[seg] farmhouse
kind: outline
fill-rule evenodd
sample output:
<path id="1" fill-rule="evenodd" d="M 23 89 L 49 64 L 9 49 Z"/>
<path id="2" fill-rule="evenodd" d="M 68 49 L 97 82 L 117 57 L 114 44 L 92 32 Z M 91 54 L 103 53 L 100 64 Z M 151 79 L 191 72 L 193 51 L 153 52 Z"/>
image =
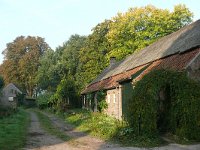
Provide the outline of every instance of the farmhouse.
<path id="1" fill-rule="evenodd" d="M 199 20 L 187 26 L 186 26 L 175 32 L 160 39 L 156 42 L 152 44 L 140 51 L 131 55 L 125 59 L 119 62 L 115 62 L 115 58 L 111 58 L 109 66 L 93 81 L 88 85 L 82 93 L 83 97 L 82 104 L 83 108 L 93 108 L 95 111 L 97 107 L 97 92 L 101 90 L 106 90 L 106 100 L 108 104 L 108 108 L 106 111 L 106 113 L 117 118 L 117 119 L 121 119 L 125 115 L 127 108 L 128 102 L 132 97 L 132 90 L 134 90 L 134 84 L 139 80 L 146 74 L 151 71 L 155 69 L 166 69 L 178 71 L 186 71 L 189 77 L 195 80 L 200 81 L 200 20 Z M 93 99 L 89 99 L 87 95 L 93 93 L 94 95 Z"/>
<path id="2" fill-rule="evenodd" d="M 17 94 L 22 94 L 22 90 L 21 92 L 13 83 L 9 83 L 8 85 L 3 88 L 0 99 L 0 105 L 4 106 L 5 107 L 9 107 L 16 108 L 17 106 Z"/>

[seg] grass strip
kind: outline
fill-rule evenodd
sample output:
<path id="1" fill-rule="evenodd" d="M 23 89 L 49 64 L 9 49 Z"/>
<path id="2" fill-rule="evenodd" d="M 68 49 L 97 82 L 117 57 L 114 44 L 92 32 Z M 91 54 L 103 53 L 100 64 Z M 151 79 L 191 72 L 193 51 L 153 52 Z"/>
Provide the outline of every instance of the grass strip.
<path id="1" fill-rule="evenodd" d="M 59 138 L 65 141 L 70 140 L 70 137 L 57 128 L 53 125 L 51 120 L 50 120 L 48 116 L 45 115 L 39 111 L 36 111 L 37 115 L 42 126 L 46 131 L 52 135 L 54 135 Z"/>
<path id="2" fill-rule="evenodd" d="M 3 150 L 16 150 L 24 147 L 26 143 L 27 133 L 27 131 L 30 119 L 28 113 L 22 109 L 21 108 L 9 116 L 0 119 L 0 149 Z"/>
<path id="3" fill-rule="evenodd" d="M 163 145 L 167 144 L 159 137 L 157 137 L 151 136 L 153 137 L 141 136 L 135 136 L 132 131 L 133 129 L 129 127 L 126 123 L 115 119 L 111 117 L 101 113 L 93 113 L 89 111 L 81 109 L 74 109 L 64 114 L 63 113 L 65 121 L 75 126 L 78 130 L 86 132 L 91 135 L 99 137 L 105 140 L 120 144 L 124 146 L 128 146 L 147 147 L 153 147 Z M 62 116 L 61 113 L 60 116 Z"/>

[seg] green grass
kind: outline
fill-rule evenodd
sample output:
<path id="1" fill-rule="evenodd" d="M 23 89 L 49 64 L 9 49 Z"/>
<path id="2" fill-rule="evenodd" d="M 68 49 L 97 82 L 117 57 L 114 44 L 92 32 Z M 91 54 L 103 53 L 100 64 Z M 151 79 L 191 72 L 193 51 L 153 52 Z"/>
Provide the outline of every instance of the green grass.
<path id="1" fill-rule="evenodd" d="M 65 116 L 65 120 L 69 123 L 74 125 L 81 131 L 87 132 L 94 136 L 96 136 L 102 138 L 106 140 L 111 138 L 112 137 L 113 137 L 116 132 L 116 131 L 121 124 L 118 120 L 115 119 L 104 114 L 98 113 L 92 113 L 86 110 L 75 109 L 72 113 L 66 113 Z"/>
<path id="2" fill-rule="evenodd" d="M 56 136 L 57 137 L 65 141 L 70 140 L 70 137 L 68 136 L 60 130 L 54 126 L 53 126 L 52 122 L 49 118 L 49 117 L 45 115 L 41 112 L 39 111 L 34 111 L 36 112 L 40 122 L 43 128 L 49 133 Z"/>
<path id="3" fill-rule="evenodd" d="M 29 124 L 29 116 L 27 112 L 22 109 L 17 110 L 14 114 L 10 114 L 9 116 L 0 119 L 0 149 L 3 150 L 16 150 L 24 147 L 26 142 L 27 133 L 27 129 Z"/>
<path id="4" fill-rule="evenodd" d="M 93 113 L 89 111 L 80 109 L 74 109 L 64 114 L 65 121 L 69 123 L 74 125 L 78 130 L 86 132 L 91 135 L 99 137 L 105 140 L 111 141 L 117 143 L 119 143 L 124 146 L 128 146 L 147 147 L 153 147 L 162 145 L 166 143 L 159 137 L 154 136 L 150 137 L 140 136 L 134 136 L 134 135 L 131 128 L 124 122 L 118 120 L 104 114 L 100 113 Z"/>

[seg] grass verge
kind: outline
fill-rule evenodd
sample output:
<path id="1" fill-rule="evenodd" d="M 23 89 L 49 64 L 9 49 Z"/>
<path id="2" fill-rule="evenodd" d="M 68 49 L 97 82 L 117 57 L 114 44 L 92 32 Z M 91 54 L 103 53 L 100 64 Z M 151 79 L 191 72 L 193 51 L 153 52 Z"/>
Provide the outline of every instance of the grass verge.
<path id="1" fill-rule="evenodd" d="M 52 121 L 49 119 L 50 118 L 39 111 L 34 111 L 36 112 L 40 122 L 43 128 L 49 133 L 56 136 L 57 137 L 65 141 L 70 140 L 70 137 L 65 134 L 57 128 L 53 126 Z"/>
<path id="2" fill-rule="evenodd" d="M 116 132 L 116 131 L 121 124 L 118 120 L 115 119 L 104 114 L 98 113 L 91 113 L 90 111 L 78 109 L 74 109 L 72 112 L 66 113 L 65 114 L 65 121 L 76 126 L 78 130 L 90 133 L 91 135 L 96 136 L 102 138 L 106 140 L 111 138 Z"/>
<path id="3" fill-rule="evenodd" d="M 15 113 L 9 115 L 9 116 L 0 119 L 0 149 L 5 150 L 11 150 L 15 149 L 16 150 L 21 148 L 25 146 L 27 134 L 27 130 L 29 122 L 29 116 L 27 112 L 20 108 L 20 109 L 15 112 Z"/>
<path id="4" fill-rule="evenodd" d="M 153 147 L 163 145 L 167 144 L 160 137 L 154 136 L 149 137 L 145 136 L 135 136 L 133 133 L 133 129 L 129 127 L 126 123 L 113 118 L 104 114 L 100 113 L 94 113 L 86 110 L 80 109 L 74 109 L 64 114 L 65 121 L 69 123 L 74 125 L 78 130 L 86 132 L 94 136 L 96 136 L 112 142 L 119 143 L 124 146 L 128 146 L 147 147 Z"/>

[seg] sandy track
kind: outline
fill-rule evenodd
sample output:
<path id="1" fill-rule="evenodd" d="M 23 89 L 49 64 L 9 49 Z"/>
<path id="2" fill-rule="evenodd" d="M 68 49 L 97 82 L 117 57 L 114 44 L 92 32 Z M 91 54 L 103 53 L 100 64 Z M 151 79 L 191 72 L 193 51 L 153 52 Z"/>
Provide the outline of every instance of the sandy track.
<path id="1" fill-rule="evenodd" d="M 58 149 L 53 145 L 55 145 L 62 144 L 64 141 L 52 135 L 51 135 L 42 129 L 37 116 L 34 112 L 30 111 L 30 115 L 31 121 L 28 133 L 28 137 L 26 147 L 23 149 L 27 150 L 61 150 L 58 146 Z M 68 147 L 63 148 L 63 150 L 67 148 L 70 149 L 72 148 L 70 146 L 66 146 Z"/>

